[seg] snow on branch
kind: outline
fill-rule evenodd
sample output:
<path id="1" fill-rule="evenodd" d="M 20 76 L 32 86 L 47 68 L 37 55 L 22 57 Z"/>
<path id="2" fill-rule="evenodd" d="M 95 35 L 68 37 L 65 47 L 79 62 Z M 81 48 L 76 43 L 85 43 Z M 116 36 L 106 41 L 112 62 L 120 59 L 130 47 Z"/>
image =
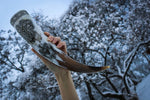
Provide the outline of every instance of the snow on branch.
<path id="1" fill-rule="evenodd" d="M 123 64 L 124 68 L 126 68 L 125 72 L 123 76 L 123 80 L 128 93 L 130 93 L 130 91 L 126 77 L 127 73 L 129 70 L 131 66 L 132 62 L 134 58 L 137 53 L 138 49 L 139 51 L 140 46 L 142 46 L 150 43 L 150 40 L 148 40 L 144 42 L 143 41 L 137 44 L 137 45 L 128 56 L 125 60 L 124 62 L 124 66 Z"/>

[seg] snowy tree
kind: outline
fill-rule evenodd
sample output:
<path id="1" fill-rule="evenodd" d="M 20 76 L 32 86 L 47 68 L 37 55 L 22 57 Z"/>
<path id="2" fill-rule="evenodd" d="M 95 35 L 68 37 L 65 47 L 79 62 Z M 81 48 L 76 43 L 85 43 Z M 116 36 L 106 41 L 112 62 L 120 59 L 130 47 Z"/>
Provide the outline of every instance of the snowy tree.
<path id="1" fill-rule="evenodd" d="M 93 74 L 88 74 L 72 72 L 72 76 L 77 90 L 81 100 L 85 99 L 94 100 L 100 99 L 103 100 L 137 100 L 136 85 L 146 76 L 150 73 L 150 30 L 150 5 L 149 7 L 150 1 L 148 0 L 90 0 L 75 0 L 70 6 L 68 10 L 59 20 L 55 20 L 49 19 L 40 13 L 32 13 L 33 17 L 36 21 L 42 28 L 43 31 L 46 31 L 55 36 L 59 36 L 67 43 L 68 55 L 74 59 L 82 63 L 93 66 L 98 66 L 109 65 L 112 67 L 110 69 L 105 71 Z M 53 99 L 60 99 L 60 95 L 59 93 L 57 84 L 53 74 L 30 52 L 30 48 L 26 44 L 16 33 L 9 31 L 0 31 L 0 38 L 2 42 L 0 44 L 1 56 L 1 65 L 0 70 L 1 78 L 0 85 L 5 84 L 0 87 L 0 93 L 2 93 L 3 99 L 9 98 L 14 99 Z M 20 70 L 16 76 L 16 71 L 11 69 Z M 4 36 L 9 33 L 9 37 L 6 36 Z M 12 74 L 14 76 L 12 79 Z M 11 65 L 13 62 L 13 66 Z"/>
<path id="2" fill-rule="evenodd" d="M 48 16 L 44 16 L 41 12 L 38 12 L 30 14 L 34 17 L 33 18 L 41 28 L 42 28 L 43 32 L 47 32 L 51 33 L 51 35 L 57 36 L 59 23 L 59 20 L 53 19 L 49 19 Z"/>
<path id="3" fill-rule="evenodd" d="M 19 36 L 19 34 L 10 30 L 6 31 L 2 30 L 0 32 L 0 41 L 1 39 L 0 48 L 0 94 L 1 94 L 0 98 L 3 99 L 9 99 L 13 100 L 17 99 L 21 100 L 32 99 L 30 100 L 34 99 L 38 100 L 41 99 L 46 100 L 48 99 L 61 98 L 57 96 L 59 96 L 59 92 L 56 80 L 55 79 L 53 73 L 50 72 L 46 67 L 31 51 L 31 49 L 25 40 Z"/>
<path id="4" fill-rule="evenodd" d="M 23 67 L 25 64 L 24 60 L 23 62 L 25 53 L 26 51 L 27 53 L 26 49 L 27 51 L 29 46 L 23 41 L 21 41 L 21 37 L 16 35 L 16 32 L 11 32 L 11 30 L 10 30 L 7 32 L 6 32 L 2 30 L 1 29 L 0 35 L 1 33 L 1 41 L 0 50 L 1 48 L 0 57 L 1 57 L 0 62 L 2 67 L 8 66 L 12 68 L 13 69 L 23 72 L 24 72 L 24 68 Z M 13 53 L 14 51 L 15 53 L 15 54 Z"/>
<path id="5" fill-rule="evenodd" d="M 70 7 L 68 11 L 61 19 L 60 32 L 60 36 L 67 42 L 69 55 L 80 62 L 90 65 L 96 66 L 109 65 L 111 66 L 111 69 L 101 73 L 84 75 L 82 73 L 82 79 L 78 78 L 78 80 L 83 80 L 79 82 L 75 83 L 82 89 L 81 83 L 84 82 L 87 87 L 87 91 L 83 91 L 88 93 L 90 99 L 96 99 L 96 95 L 100 94 L 104 97 L 108 97 L 115 98 L 123 100 L 124 99 L 133 99 L 137 98 L 136 95 L 135 89 L 136 84 L 140 82 L 142 78 L 146 76 L 149 72 L 149 55 L 150 54 L 146 53 L 149 49 L 150 42 L 149 27 L 150 26 L 149 21 L 150 18 L 149 13 L 150 8 L 148 7 L 149 1 L 137 1 L 139 2 L 124 0 L 119 1 L 115 0 L 107 0 L 103 1 L 101 0 L 97 0 L 92 2 L 87 0 L 80 1 L 75 1 Z M 91 87 L 95 87 L 97 91 L 93 94 L 94 89 Z"/>

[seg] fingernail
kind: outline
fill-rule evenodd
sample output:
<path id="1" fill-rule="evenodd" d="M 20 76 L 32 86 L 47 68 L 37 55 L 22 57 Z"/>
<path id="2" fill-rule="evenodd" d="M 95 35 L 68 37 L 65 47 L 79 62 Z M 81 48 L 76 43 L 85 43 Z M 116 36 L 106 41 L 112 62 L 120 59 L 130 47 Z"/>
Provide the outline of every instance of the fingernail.
<path id="1" fill-rule="evenodd" d="M 55 44 L 56 42 L 54 39 L 53 43 Z"/>
<path id="2" fill-rule="evenodd" d="M 52 41 L 52 39 L 53 38 L 49 37 L 49 40 Z"/>
<path id="3" fill-rule="evenodd" d="M 48 39 L 47 37 L 47 41 L 50 41 L 49 37 Z"/>
<path id="4" fill-rule="evenodd" d="M 44 32 L 44 33 L 48 38 L 49 34 L 48 32 Z"/>

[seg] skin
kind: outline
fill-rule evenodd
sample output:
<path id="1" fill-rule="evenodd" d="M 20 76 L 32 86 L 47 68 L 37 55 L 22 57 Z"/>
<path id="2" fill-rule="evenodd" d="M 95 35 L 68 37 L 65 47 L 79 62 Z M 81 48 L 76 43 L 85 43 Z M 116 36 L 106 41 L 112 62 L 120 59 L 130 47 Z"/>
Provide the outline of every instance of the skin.
<path id="1" fill-rule="evenodd" d="M 46 59 L 35 51 L 33 48 L 32 50 L 43 62 L 55 75 L 57 81 L 59 86 L 60 91 L 62 98 L 62 100 L 79 100 L 77 93 L 75 89 L 73 81 L 71 75 L 70 71 L 63 68 L 61 68 L 53 64 Z M 61 41 L 60 37 L 56 37 L 52 36 L 47 32 L 44 32 L 44 33 L 47 37 L 47 41 L 48 41 L 56 45 L 57 48 L 61 50 L 65 53 L 67 54 L 67 50 L 66 43 L 63 41 Z"/>

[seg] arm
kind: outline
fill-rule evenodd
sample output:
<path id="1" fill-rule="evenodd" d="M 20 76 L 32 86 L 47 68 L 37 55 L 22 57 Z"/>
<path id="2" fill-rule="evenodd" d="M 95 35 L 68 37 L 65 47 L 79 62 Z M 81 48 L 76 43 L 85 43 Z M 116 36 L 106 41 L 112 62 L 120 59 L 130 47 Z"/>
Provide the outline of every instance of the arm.
<path id="1" fill-rule="evenodd" d="M 59 74 L 55 74 L 59 87 L 61 95 L 63 100 L 78 100 L 78 96 L 75 89 L 73 81 L 69 70 L 68 72 L 61 74 L 63 75 Z"/>
<path id="2" fill-rule="evenodd" d="M 39 54 L 33 49 L 32 50 L 44 63 L 55 75 L 56 77 L 56 79 L 58 83 L 61 95 L 63 100 L 78 100 L 78 96 L 75 89 L 73 81 L 71 75 L 70 71 L 67 70 L 54 65 L 55 64 L 53 64 Z M 60 49 L 67 54 L 66 43 L 61 41 L 62 40 L 58 37 L 54 37 L 49 35 L 49 33 L 45 32 L 44 34 L 48 37 L 47 40 L 52 43 L 56 45 L 58 49 L 59 48 Z"/>

